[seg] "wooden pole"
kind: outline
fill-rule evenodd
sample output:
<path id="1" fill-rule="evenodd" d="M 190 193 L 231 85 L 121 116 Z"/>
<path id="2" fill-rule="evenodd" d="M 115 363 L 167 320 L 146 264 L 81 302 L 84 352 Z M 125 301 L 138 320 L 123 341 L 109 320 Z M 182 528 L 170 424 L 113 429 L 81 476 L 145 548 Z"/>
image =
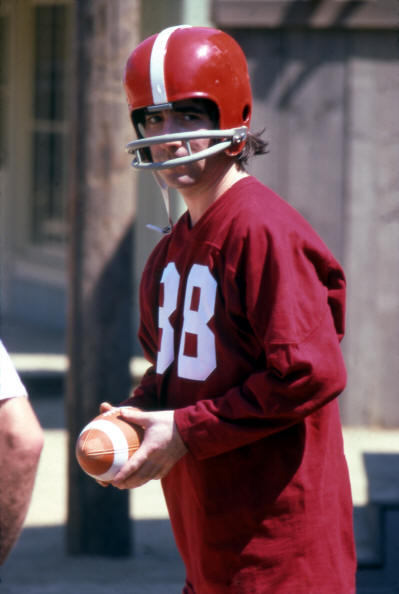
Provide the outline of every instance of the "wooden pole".
<path id="1" fill-rule="evenodd" d="M 69 432 L 69 471 L 67 549 L 70 554 L 127 555 L 131 549 L 128 495 L 111 487 L 103 488 L 83 473 L 76 463 L 74 450 L 77 436 L 85 424 L 98 414 L 100 402 L 108 401 L 117 405 L 131 390 L 129 362 L 131 356 L 132 260 L 132 223 L 135 213 L 134 176 L 124 149 L 132 134 L 122 85 L 123 67 L 129 53 L 138 44 L 138 3 L 134 0 L 75 0 L 75 39 L 74 56 L 76 88 L 72 90 L 74 107 L 72 121 L 71 225 L 69 265 L 68 340 L 69 368 L 67 386 L 67 420 Z"/>

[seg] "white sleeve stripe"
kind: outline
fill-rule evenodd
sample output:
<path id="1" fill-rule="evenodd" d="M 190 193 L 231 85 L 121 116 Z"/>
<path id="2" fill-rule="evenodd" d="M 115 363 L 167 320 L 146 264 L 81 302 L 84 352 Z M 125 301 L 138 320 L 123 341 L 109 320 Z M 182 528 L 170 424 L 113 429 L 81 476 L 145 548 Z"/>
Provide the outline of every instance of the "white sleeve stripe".
<path id="1" fill-rule="evenodd" d="M 154 105 L 160 104 L 169 102 L 167 97 L 164 73 L 164 66 L 167 44 L 170 37 L 177 29 L 186 28 L 190 27 L 190 25 L 180 25 L 178 26 L 168 27 L 159 33 L 154 43 L 151 54 L 150 63 L 150 76 L 153 100 Z"/>
<path id="2" fill-rule="evenodd" d="M 3 344 L 0 339 L 0 400 L 3 400 L 16 397 L 27 396 L 26 390 L 20 379 L 16 370 Z"/>

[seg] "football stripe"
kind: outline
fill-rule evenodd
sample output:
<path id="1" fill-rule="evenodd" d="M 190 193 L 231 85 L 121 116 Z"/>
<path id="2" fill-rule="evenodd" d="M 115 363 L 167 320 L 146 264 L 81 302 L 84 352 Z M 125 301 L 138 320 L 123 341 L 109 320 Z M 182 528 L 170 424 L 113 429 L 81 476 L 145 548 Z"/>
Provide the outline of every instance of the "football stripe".
<path id="1" fill-rule="evenodd" d="M 96 430 L 104 432 L 112 442 L 114 451 L 114 459 L 112 464 L 108 470 L 104 473 L 99 475 L 94 475 L 89 473 L 93 478 L 104 481 L 112 480 L 112 479 L 129 458 L 128 445 L 126 438 L 122 430 L 113 423 L 109 421 L 99 419 L 101 420 L 95 420 L 89 423 L 84 429 L 81 434 L 84 432 L 91 430 Z"/>
<path id="2" fill-rule="evenodd" d="M 177 29 L 190 27 L 190 25 L 181 25 L 177 26 L 169 27 L 159 33 L 154 43 L 151 54 L 150 63 L 150 76 L 153 101 L 154 105 L 160 104 L 169 102 L 168 100 L 165 83 L 164 70 L 164 64 L 167 44 L 170 37 Z"/>

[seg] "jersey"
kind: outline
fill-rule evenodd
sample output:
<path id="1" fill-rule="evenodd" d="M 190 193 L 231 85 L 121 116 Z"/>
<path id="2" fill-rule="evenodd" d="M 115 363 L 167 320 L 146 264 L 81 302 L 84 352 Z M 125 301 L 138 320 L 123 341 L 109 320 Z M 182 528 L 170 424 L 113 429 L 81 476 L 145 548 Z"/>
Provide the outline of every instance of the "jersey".
<path id="1" fill-rule="evenodd" d="M 349 594 L 354 592 L 355 560 L 352 523 L 352 502 L 337 400 L 345 385 L 346 371 L 339 344 L 344 332 L 345 300 L 345 279 L 341 267 L 305 219 L 286 202 L 251 176 L 237 182 L 211 206 L 193 228 L 187 213 L 182 216 L 169 235 L 162 239 L 151 255 L 143 273 L 140 291 L 141 310 L 140 341 L 152 365 L 128 403 L 147 409 L 175 409 L 174 418 L 188 452 L 162 481 L 174 534 L 188 574 L 184 594 L 294 594 Z"/>
<path id="2" fill-rule="evenodd" d="M 10 398 L 23 396 L 26 397 L 27 393 L 7 352 L 1 340 L 0 341 L 0 401 Z"/>

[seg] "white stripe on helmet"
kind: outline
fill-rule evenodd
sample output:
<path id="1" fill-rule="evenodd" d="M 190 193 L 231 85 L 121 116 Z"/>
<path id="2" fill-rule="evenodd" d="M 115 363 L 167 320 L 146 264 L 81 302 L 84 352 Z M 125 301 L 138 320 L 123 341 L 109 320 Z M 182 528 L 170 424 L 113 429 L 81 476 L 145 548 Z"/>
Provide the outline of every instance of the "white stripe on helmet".
<path id="1" fill-rule="evenodd" d="M 164 64 L 167 44 L 171 35 L 178 29 L 192 27 L 189 25 L 181 25 L 177 26 L 169 27 L 159 33 L 154 43 L 151 54 L 150 63 L 150 76 L 153 100 L 154 105 L 160 104 L 169 102 L 168 101 L 165 84 L 164 69 Z"/>

